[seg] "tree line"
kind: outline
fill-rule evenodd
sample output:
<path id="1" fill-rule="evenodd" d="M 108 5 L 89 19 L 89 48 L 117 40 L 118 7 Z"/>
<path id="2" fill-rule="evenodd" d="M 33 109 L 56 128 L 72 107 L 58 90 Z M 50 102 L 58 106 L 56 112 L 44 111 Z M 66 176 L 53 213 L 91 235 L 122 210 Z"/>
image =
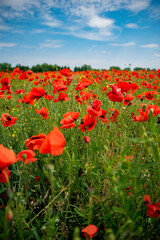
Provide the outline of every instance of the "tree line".
<path id="1" fill-rule="evenodd" d="M 24 66 L 20 64 L 18 64 L 14 67 L 9 63 L 0 63 L 0 71 L 7 71 L 9 72 L 14 70 L 12 69 L 18 68 L 22 71 L 24 72 L 25 71 L 30 70 L 36 73 L 39 72 L 57 71 L 59 71 L 65 68 L 69 68 L 70 70 L 70 67 L 66 66 L 59 66 L 56 64 L 53 65 L 45 63 L 41 64 L 37 64 L 37 65 L 31 67 L 27 66 Z M 89 65 L 83 64 L 83 65 L 79 67 L 75 66 L 74 68 L 74 72 L 79 71 L 94 70 L 98 71 L 103 70 L 105 69 L 94 69 Z M 131 71 L 131 68 L 129 67 L 122 69 L 118 66 L 111 66 L 108 70 L 114 69 L 117 70 L 122 70 Z M 156 69 L 145 68 L 137 67 L 132 70 L 137 71 L 146 69 L 148 71 L 156 71 Z"/>

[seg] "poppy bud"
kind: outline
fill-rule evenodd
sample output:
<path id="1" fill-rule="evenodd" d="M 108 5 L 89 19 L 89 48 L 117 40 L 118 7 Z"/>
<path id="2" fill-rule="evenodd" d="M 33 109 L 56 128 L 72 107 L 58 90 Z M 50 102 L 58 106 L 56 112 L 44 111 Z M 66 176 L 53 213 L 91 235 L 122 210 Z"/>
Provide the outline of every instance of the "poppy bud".
<path id="1" fill-rule="evenodd" d="M 142 108 L 143 110 L 144 112 L 147 108 L 146 104 L 145 106 L 144 104 Z"/>

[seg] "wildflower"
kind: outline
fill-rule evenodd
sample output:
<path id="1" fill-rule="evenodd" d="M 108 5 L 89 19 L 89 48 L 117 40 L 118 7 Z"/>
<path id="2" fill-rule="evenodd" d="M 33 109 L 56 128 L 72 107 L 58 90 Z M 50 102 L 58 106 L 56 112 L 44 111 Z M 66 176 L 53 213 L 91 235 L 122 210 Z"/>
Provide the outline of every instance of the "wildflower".
<path id="1" fill-rule="evenodd" d="M 109 99 L 110 100 L 114 102 L 122 102 L 124 98 L 124 97 L 120 89 L 115 86 L 116 85 L 111 84 L 109 85 L 112 89 L 112 91 L 108 91 L 107 94 L 107 95 Z"/>
<path id="2" fill-rule="evenodd" d="M 8 170 L 8 166 L 16 162 L 17 162 L 17 160 L 15 154 L 12 150 L 5 148 L 1 143 L 0 145 L 0 183 L 4 182 L 8 182 L 8 179 L 10 175 L 10 171 Z"/>
<path id="3" fill-rule="evenodd" d="M 86 136 L 84 136 L 84 141 L 87 143 L 89 143 L 90 139 L 90 137 Z"/>
<path id="4" fill-rule="evenodd" d="M 64 124 L 60 127 L 60 129 L 64 128 L 69 129 L 69 128 L 73 128 L 77 125 L 73 122 L 79 117 L 79 112 L 67 112 L 67 113 L 63 115 L 63 118 L 60 122 L 60 124 Z"/>
<path id="5" fill-rule="evenodd" d="M 98 228 L 94 225 L 89 224 L 91 225 L 89 225 L 80 231 L 83 232 L 85 237 L 87 238 L 90 237 L 88 238 L 93 238 L 96 233 L 98 232 Z"/>
<path id="6" fill-rule="evenodd" d="M 39 150 L 39 149 L 46 137 L 46 135 L 42 133 L 41 134 L 34 136 L 30 137 L 29 139 L 25 140 L 26 145 L 28 149 L 34 151 L 35 149 L 38 150 Z"/>
<path id="7" fill-rule="evenodd" d="M 156 203 L 155 202 L 152 206 L 151 202 L 150 197 L 149 195 L 145 195 L 144 198 L 144 202 L 146 205 L 148 209 L 146 213 L 147 215 L 147 216 L 155 218 L 155 219 L 159 217 L 158 216 L 160 215 L 160 201 Z"/>
<path id="8" fill-rule="evenodd" d="M 4 113 L 6 114 L 1 114 L 2 119 L 0 119 L 3 126 L 6 127 L 12 126 L 16 123 L 17 119 L 16 117 L 10 117 L 12 116 L 8 113 Z"/>
<path id="9" fill-rule="evenodd" d="M 69 96 L 65 93 L 60 92 L 57 99 L 54 100 L 54 102 L 67 101 L 69 101 L 71 99 L 67 97 Z"/>
<path id="10" fill-rule="evenodd" d="M 40 110 L 36 109 L 35 110 L 36 113 L 41 115 L 44 119 L 47 119 L 48 117 L 48 112 L 46 108 L 44 107 L 43 106 Z"/>
<path id="11" fill-rule="evenodd" d="M 93 116 L 88 115 L 90 114 L 86 114 L 83 119 L 81 125 L 77 128 L 79 129 L 83 132 L 87 131 L 85 130 L 89 131 L 93 130 L 97 122 L 97 119 Z"/>
<path id="12" fill-rule="evenodd" d="M 40 145 L 39 153 L 44 154 L 50 153 L 50 154 L 54 156 L 61 155 L 63 152 L 64 146 L 65 148 L 66 141 L 63 135 L 60 130 L 56 127 L 54 127 L 54 129 L 50 132 L 42 143 L 41 147 Z"/>
<path id="13" fill-rule="evenodd" d="M 35 155 L 35 153 L 31 150 L 25 150 L 21 151 L 19 154 L 18 152 L 17 159 L 18 160 L 20 160 L 26 164 L 30 164 L 28 163 L 30 162 L 34 163 L 32 162 L 37 161 L 37 159 L 32 157 L 36 156 Z"/>
<path id="14" fill-rule="evenodd" d="M 40 179 L 40 177 L 39 176 L 35 176 L 35 180 L 37 183 Z"/>

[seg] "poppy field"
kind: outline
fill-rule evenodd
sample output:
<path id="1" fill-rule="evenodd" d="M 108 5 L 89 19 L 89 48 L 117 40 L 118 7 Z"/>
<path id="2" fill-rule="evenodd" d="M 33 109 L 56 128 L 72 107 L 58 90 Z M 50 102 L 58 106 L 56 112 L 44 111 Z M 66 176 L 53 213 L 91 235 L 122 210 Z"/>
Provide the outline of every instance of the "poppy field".
<path id="1" fill-rule="evenodd" d="M 23 72 L 17 68 L 9 72 L 0 72 L 0 239 L 41 239 L 45 240 L 58 239 L 71 239 L 75 240 L 86 239 L 104 239 L 108 240 L 131 239 L 160 239 L 160 119 L 160 69 L 153 71 L 142 70 L 138 71 L 117 70 L 89 71 L 74 72 L 66 68 L 59 71 L 39 73 L 34 73 L 30 70 Z"/>

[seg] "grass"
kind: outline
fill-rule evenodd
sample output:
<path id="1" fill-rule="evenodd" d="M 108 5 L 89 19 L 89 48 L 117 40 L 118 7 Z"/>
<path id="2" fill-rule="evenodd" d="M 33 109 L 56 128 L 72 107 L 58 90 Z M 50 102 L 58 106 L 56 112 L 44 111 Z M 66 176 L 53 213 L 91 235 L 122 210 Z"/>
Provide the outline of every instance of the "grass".
<path id="1" fill-rule="evenodd" d="M 147 215 L 147 206 L 144 202 L 144 195 L 150 195 L 152 205 L 160 201 L 160 142 L 159 138 L 160 130 L 157 114 L 154 118 L 151 110 L 147 121 L 133 122 L 132 113 L 139 115 L 140 103 L 147 104 L 155 104 L 159 107 L 159 101 L 145 99 L 142 101 L 135 96 L 152 89 L 147 89 L 142 86 L 143 80 L 159 87 L 159 79 L 158 72 L 140 71 L 137 79 L 131 71 L 112 71 L 106 72 L 111 78 L 105 79 L 105 72 L 89 72 L 69 73 L 73 76 L 73 80 L 66 92 L 70 100 L 56 103 L 43 97 L 33 103 L 34 105 L 26 104 L 17 100 L 23 98 L 23 94 L 15 94 L 16 89 L 25 89 L 24 95 L 36 86 L 27 79 L 18 81 L 19 75 L 15 75 L 11 80 L 11 73 L 2 73 L 2 79 L 9 76 L 12 93 L 10 100 L 6 99 L 7 94 L 0 99 L 1 105 L 0 114 L 8 113 L 13 117 L 17 117 L 17 121 L 12 127 L 5 127 L 0 123 L 0 141 L 5 147 L 14 151 L 16 155 L 27 148 L 24 140 L 41 133 L 48 134 L 55 127 L 61 128 L 60 122 L 64 114 L 70 111 L 79 112 L 79 116 L 75 123 L 77 127 L 70 129 L 60 129 L 66 139 L 66 144 L 62 154 L 54 157 L 50 154 L 40 154 L 38 150 L 34 151 L 38 160 L 26 165 L 21 160 L 9 166 L 11 173 L 8 183 L 1 183 L 0 196 L 0 239 L 71 239 L 76 240 L 85 238 L 81 230 L 91 223 L 99 229 L 93 239 L 159 239 L 160 225 L 160 218 Z M 78 128 L 86 112 L 87 107 L 93 103 L 93 98 L 85 99 L 82 104 L 75 102 L 75 95 L 81 91 L 75 90 L 78 79 L 82 80 L 81 76 L 90 79 L 94 82 L 83 90 L 97 95 L 97 99 L 101 101 L 101 108 L 107 111 L 108 124 L 104 124 L 101 119 L 97 119 L 97 124 L 92 131 L 81 132 Z M 122 102 L 113 102 L 108 99 L 106 92 L 111 90 L 108 84 L 114 84 L 123 80 L 137 83 L 140 88 L 132 94 L 136 97 L 132 100 L 133 105 L 124 106 Z M 49 84 L 44 86 L 45 91 L 56 99 L 59 94 L 53 94 L 52 82 L 56 79 L 51 77 L 53 73 L 48 73 Z M 35 109 L 40 109 L 44 107 L 49 111 L 48 119 L 43 119 L 43 117 L 35 112 Z M 111 121 L 112 111 L 115 107 L 119 112 L 115 122 Z M 44 74 L 38 74 L 39 78 L 44 80 L 37 86 L 39 87 L 46 82 Z M 84 136 L 90 136 L 90 143 L 84 142 Z M 158 89 L 154 98 L 160 99 Z M 102 92 L 102 87 L 107 86 L 107 91 Z M 149 77 L 150 73 L 154 76 L 153 80 Z M 64 74 L 62 79 L 66 80 Z M 39 180 L 34 179 L 38 176 Z M 61 74 L 56 72 L 57 76 Z"/>

